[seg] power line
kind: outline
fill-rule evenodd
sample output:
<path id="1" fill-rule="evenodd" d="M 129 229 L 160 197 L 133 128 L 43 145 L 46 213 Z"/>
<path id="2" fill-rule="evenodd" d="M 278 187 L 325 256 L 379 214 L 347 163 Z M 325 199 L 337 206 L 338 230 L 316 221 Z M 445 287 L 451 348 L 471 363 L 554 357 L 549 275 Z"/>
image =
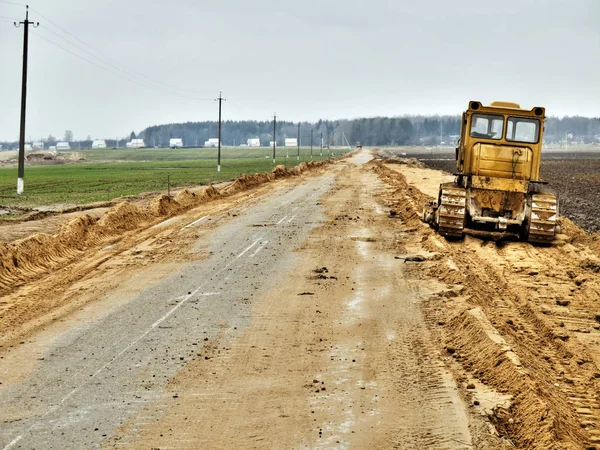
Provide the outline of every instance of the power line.
<path id="1" fill-rule="evenodd" d="M 78 48 L 104 63 L 133 77 L 143 78 L 146 83 L 157 85 L 157 88 L 164 90 L 178 91 L 180 95 L 194 97 L 196 100 L 211 101 L 213 98 L 199 98 L 199 93 L 180 89 L 159 81 L 154 80 L 142 73 L 129 68 L 115 59 L 109 56 L 85 42 L 51 20 L 35 9 L 30 8 L 52 25 L 65 34 L 90 49 L 94 52 L 104 57 L 104 60 L 98 56 L 70 41 L 47 27 L 44 28 L 57 35 L 70 44 Z M 107 60 L 112 62 L 107 62 Z"/>
<path id="2" fill-rule="evenodd" d="M 63 40 L 68 44 L 73 46 L 84 52 L 104 64 L 118 71 L 123 73 L 129 77 L 135 80 L 136 75 L 120 68 L 118 66 L 106 61 L 84 48 L 78 45 L 71 42 L 64 37 L 45 26 L 44 29 L 52 33 L 58 37 Z M 191 97 L 195 100 L 210 100 L 196 97 L 192 97 L 186 94 L 182 91 L 172 90 L 166 89 L 159 85 L 144 81 L 146 84 L 163 91 L 171 95 L 176 95 L 185 98 Z"/>
<path id="3" fill-rule="evenodd" d="M 147 78 L 145 77 L 140 77 L 133 73 L 123 69 L 117 65 L 114 64 L 99 57 L 85 48 L 74 43 L 47 27 L 44 27 L 44 29 L 50 32 L 66 42 L 66 43 L 75 47 L 101 62 L 106 65 L 111 67 L 116 70 L 119 71 L 132 78 Z M 175 94 L 182 97 L 192 97 L 185 91 L 177 89 L 167 89 L 161 86 L 157 83 L 153 83 L 150 79 L 150 81 L 143 81 L 146 83 L 154 87 L 170 94 Z M 193 99 L 198 100 L 211 100 L 206 98 L 193 97 Z"/>
<path id="4" fill-rule="evenodd" d="M 96 67 L 104 70 L 129 81 L 139 85 L 147 88 L 148 86 L 137 82 L 137 81 L 130 78 L 126 77 L 92 61 L 68 49 L 45 37 L 38 33 L 32 32 L 37 36 L 51 44 L 76 57 Z"/>
<path id="5" fill-rule="evenodd" d="M 166 90 L 153 85 L 145 84 L 136 79 L 132 78 L 110 69 L 110 68 L 101 65 L 89 59 L 62 46 L 38 33 L 32 31 L 32 33 L 51 44 L 72 55 L 96 67 L 104 70 L 114 75 L 122 78 L 135 84 L 145 88 L 154 89 L 158 89 L 174 97 L 191 100 L 198 100 L 202 101 L 207 99 L 184 96 L 176 93 L 170 92 Z"/>

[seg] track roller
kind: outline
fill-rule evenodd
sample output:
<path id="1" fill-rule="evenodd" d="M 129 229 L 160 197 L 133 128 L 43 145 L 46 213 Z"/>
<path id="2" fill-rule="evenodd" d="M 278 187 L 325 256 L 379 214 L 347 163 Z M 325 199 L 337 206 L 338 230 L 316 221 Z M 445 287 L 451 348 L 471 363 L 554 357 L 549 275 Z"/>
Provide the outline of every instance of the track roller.
<path id="1" fill-rule="evenodd" d="M 554 194 L 548 193 L 536 193 L 531 196 L 531 204 L 530 213 L 527 226 L 527 241 L 534 243 L 551 243 L 554 239 L 560 228 L 558 222 L 559 209 L 558 200 Z"/>
<path id="2" fill-rule="evenodd" d="M 465 223 L 466 209 L 466 190 L 452 183 L 450 184 L 444 184 L 440 186 L 438 205 L 434 215 L 434 222 L 439 234 L 443 236 L 459 238 L 463 237 L 463 232 Z"/>

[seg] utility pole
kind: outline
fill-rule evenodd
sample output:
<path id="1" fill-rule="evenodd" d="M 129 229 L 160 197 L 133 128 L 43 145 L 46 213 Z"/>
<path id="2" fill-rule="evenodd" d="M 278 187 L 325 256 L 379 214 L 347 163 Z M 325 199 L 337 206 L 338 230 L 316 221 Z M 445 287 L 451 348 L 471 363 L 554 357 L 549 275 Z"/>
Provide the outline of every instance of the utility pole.
<path id="1" fill-rule="evenodd" d="M 310 155 L 312 161 L 313 155 L 313 129 L 311 129 L 310 149 Z"/>
<path id="2" fill-rule="evenodd" d="M 329 150 L 329 157 L 331 157 L 332 151 L 331 147 L 334 147 L 335 133 L 335 131 L 332 132 L 331 146 L 328 146 Z"/>
<path id="3" fill-rule="evenodd" d="M 299 162 L 300 156 L 300 121 L 298 124 L 297 142 L 297 159 Z"/>
<path id="4" fill-rule="evenodd" d="M 273 130 L 273 164 L 277 163 L 276 162 L 276 117 L 277 119 L 276 113 L 274 113 Z"/>
<path id="5" fill-rule="evenodd" d="M 217 171 L 220 172 L 221 168 L 221 114 L 221 109 L 222 101 L 227 99 L 222 99 L 222 94 L 220 91 L 219 97 L 214 100 L 219 102 L 218 115 L 218 164 Z"/>
<path id="6" fill-rule="evenodd" d="M 323 134 L 321 131 L 320 136 L 320 155 L 322 158 L 323 154 Z"/>
<path id="7" fill-rule="evenodd" d="M 24 27 L 23 64 L 22 75 L 22 87 L 21 106 L 20 129 L 19 149 L 18 158 L 18 169 L 17 192 L 18 195 L 22 195 L 24 191 L 24 157 L 25 139 L 26 105 L 27 83 L 28 44 L 28 37 L 29 25 L 33 25 L 35 27 L 39 26 L 39 22 L 34 23 L 28 20 L 28 5 L 26 5 L 26 17 L 24 21 L 19 23 L 15 22 L 14 26 L 18 28 L 22 23 Z"/>

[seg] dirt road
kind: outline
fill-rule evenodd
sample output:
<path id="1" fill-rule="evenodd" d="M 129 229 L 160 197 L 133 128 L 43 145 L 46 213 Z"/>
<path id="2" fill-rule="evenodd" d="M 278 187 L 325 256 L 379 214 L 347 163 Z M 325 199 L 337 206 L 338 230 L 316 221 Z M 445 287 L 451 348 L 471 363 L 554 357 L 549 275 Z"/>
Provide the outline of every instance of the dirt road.
<path id="1" fill-rule="evenodd" d="M 2 298 L 0 351 L 0 449 L 29 448 L 397 448 L 402 449 L 595 448 L 600 405 L 598 400 L 600 312 L 595 309 L 600 283 L 597 240 L 567 223 L 566 234 L 555 247 L 543 248 L 512 242 L 500 247 L 469 237 L 463 242 L 446 242 L 418 220 L 421 204 L 447 175 L 405 164 L 384 164 L 366 151 L 302 177 L 279 179 L 205 204 L 157 223 L 145 222 L 102 247 L 85 250 L 79 257 L 51 274 L 40 274 Z"/>

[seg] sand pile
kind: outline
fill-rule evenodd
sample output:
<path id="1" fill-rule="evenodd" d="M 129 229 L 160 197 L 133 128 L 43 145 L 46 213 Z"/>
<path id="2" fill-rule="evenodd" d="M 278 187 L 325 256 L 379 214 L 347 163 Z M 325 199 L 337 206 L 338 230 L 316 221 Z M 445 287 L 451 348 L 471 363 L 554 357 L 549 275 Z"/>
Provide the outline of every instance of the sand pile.
<path id="1" fill-rule="evenodd" d="M 58 237 L 44 234 L 36 234 L 10 245 L 4 244 L 0 250 L 0 292 L 11 290 L 15 285 L 28 279 L 45 273 L 60 266 L 63 261 L 74 258 L 81 253 L 78 249 Z"/>
<path id="2" fill-rule="evenodd" d="M 166 195 L 162 195 L 152 200 L 150 206 L 150 210 L 153 215 L 160 217 L 167 217 L 175 214 L 183 209 L 181 204 L 176 200 Z"/>
<path id="3" fill-rule="evenodd" d="M 235 179 L 233 183 L 226 187 L 221 190 L 220 193 L 223 196 L 227 196 L 232 195 L 239 192 L 245 191 L 249 189 L 263 184 L 273 180 L 274 179 L 273 175 L 265 174 L 257 174 L 249 176 L 244 174 Z"/>
<path id="4" fill-rule="evenodd" d="M 140 222 L 149 219 L 149 214 L 136 205 L 128 202 L 122 202 L 110 210 L 99 220 L 98 224 L 103 234 L 110 234 L 114 232 L 119 232 L 133 229 L 139 226 Z"/>
<path id="5" fill-rule="evenodd" d="M 206 187 L 199 193 L 199 197 L 200 201 L 209 201 L 214 199 L 220 196 L 220 192 L 212 185 L 210 185 Z"/>
<path id="6" fill-rule="evenodd" d="M 293 175 L 299 175 L 308 170 L 308 166 L 306 162 L 303 162 L 298 165 L 291 169 L 290 169 L 289 173 Z"/>
<path id="7" fill-rule="evenodd" d="M 528 376 L 527 370 L 520 366 L 520 361 L 479 308 L 461 312 L 448 323 L 451 339 L 447 344 L 446 349 L 459 363 L 467 362 L 470 369 L 480 381 L 502 393 L 512 395 L 512 403 L 508 409 L 498 407 L 493 410 L 491 419 L 499 430 L 517 438 L 521 447 L 534 449 L 567 448 L 577 442 L 584 444 L 585 438 L 580 428 L 574 426 L 578 421 L 568 404 L 557 392 L 550 378 L 543 384 L 533 382 Z"/>
<path id="8" fill-rule="evenodd" d="M 278 165 L 272 170 L 272 174 L 276 179 L 279 178 L 283 178 L 288 176 L 288 172 L 285 166 L 283 165 Z"/>
<path id="9" fill-rule="evenodd" d="M 29 162 L 44 161 L 52 161 L 56 159 L 56 153 L 48 152 L 32 152 L 25 155 L 25 160 Z"/>
<path id="10" fill-rule="evenodd" d="M 58 240 L 65 246 L 68 246 L 82 251 L 90 245 L 97 242 L 97 237 L 91 233 L 98 221 L 87 214 L 75 219 L 64 225 L 58 234 L 56 235 Z"/>
<path id="11" fill-rule="evenodd" d="M 187 189 L 184 189 L 175 196 L 175 200 L 182 208 L 186 208 L 197 204 L 198 200 L 198 196 L 196 193 L 192 192 Z"/>

